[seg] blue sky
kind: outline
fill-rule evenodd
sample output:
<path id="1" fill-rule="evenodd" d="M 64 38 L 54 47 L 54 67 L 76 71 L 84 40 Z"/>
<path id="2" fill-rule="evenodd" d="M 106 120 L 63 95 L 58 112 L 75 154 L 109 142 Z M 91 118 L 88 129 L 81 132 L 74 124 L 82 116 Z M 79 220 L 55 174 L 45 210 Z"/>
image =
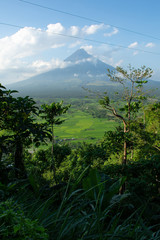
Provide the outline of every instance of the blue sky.
<path id="1" fill-rule="evenodd" d="M 16 0 L 0 0 L 0 82 L 4 85 L 15 81 L 19 81 L 48 70 L 58 67 L 65 67 L 63 60 L 79 48 L 83 48 L 89 53 L 100 59 L 110 65 L 126 67 L 130 64 L 137 68 L 143 65 L 150 67 L 154 70 L 153 80 L 160 80 L 160 72 L 159 68 L 160 58 L 160 0 L 109 0 L 42 0 L 28 0 L 28 2 L 35 4 L 81 16 L 95 20 L 93 21 L 76 17 L 66 14 L 29 4 L 24 1 Z M 122 28 L 152 36 L 148 37 L 122 30 Z M 22 28 L 13 27 L 2 24 L 3 23 L 21 26 Z M 82 39 L 90 39 L 94 41 L 86 41 Z M 126 47 L 120 49 L 119 45 Z M 147 53 L 139 50 L 153 52 Z M 68 35 L 73 37 L 66 37 Z M 98 41 L 99 43 L 93 42 Z M 109 45 L 114 44 L 115 46 Z"/>

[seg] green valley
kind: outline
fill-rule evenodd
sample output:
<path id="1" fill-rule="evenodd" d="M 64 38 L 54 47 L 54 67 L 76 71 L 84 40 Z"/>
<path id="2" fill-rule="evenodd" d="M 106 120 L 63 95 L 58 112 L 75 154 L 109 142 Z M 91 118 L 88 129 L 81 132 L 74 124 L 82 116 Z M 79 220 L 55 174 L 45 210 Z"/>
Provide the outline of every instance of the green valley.
<path id="1" fill-rule="evenodd" d="M 62 126 L 58 126 L 55 128 L 55 132 L 56 138 L 65 139 L 73 139 L 77 141 L 82 141 L 93 142 L 97 141 L 102 138 L 105 132 L 106 131 L 110 130 L 114 130 L 117 125 L 118 125 L 115 121 L 111 120 L 110 121 L 104 118 L 93 118 L 90 114 L 83 112 L 79 110 L 76 110 L 75 113 L 68 113 L 65 117 L 66 120 Z"/>
<path id="2" fill-rule="evenodd" d="M 159 224 L 160 214 L 160 191 L 160 104 L 158 97 L 154 98 L 148 97 L 146 90 L 142 87 L 147 83 L 146 78 L 151 76 L 153 70 L 143 67 L 139 70 L 129 67 L 129 74 L 123 68 L 117 67 L 117 69 L 124 77 L 117 76 L 115 72 L 109 72 L 109 77 L 123 86 L 110 95 L 106 92 L 97 94 L 86 92 L 87 98 L 55 98 L 51 97 L 34 99 L 28 96 L 23 97 L 18 95 L 14 91 L 6 89 L 3 85 L 0 85 L 0 220 L 0 237 L 4 240 L 8 239 L 59 240 L 85 240 L 89 239 L 98 240 L 104 239 L 109 240 L 146 240 L 160 240 Z"/>

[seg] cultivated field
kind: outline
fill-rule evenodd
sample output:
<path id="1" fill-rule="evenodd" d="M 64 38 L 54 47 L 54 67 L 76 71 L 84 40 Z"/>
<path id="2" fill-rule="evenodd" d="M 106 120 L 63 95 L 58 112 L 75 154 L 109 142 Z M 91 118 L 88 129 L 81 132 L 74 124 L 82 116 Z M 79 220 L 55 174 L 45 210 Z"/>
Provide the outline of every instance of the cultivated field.
<path id="1" fill-rule="evenodd" d="M 55 127 L 55 134 L 56 138 L 61 139 L 71 139 L 75 141 L 81 141 L 94 142 L 102 138 L 105 132 L 105 131 L 114 130 L 118 123 L 112 120 L 108 120 L 105 118 L 95 118 L 91 115 L 88 113 L 84 112 L 80 110 L 74 111 L 76 112 L 66 114 L 65 117 L 66 120 L 62 125 Z"/>

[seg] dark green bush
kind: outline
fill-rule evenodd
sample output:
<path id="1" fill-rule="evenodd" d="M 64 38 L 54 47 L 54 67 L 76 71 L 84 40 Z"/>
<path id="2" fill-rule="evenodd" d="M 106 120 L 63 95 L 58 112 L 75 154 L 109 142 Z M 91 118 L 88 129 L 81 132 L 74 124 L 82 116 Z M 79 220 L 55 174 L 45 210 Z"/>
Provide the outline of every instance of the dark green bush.
<path id="1" fill-rule="evenodd" d="M 26 165 L 28 170 L 31 171 L 31 169 L 32 169 L 38 173 L 42 174 L 47 171 L 52 169 L 52 164 L 51 147 L 50 147 L 46 149 L 45 150 L 41 149 L 38 150 L 34 153 L 32 158 L 26 158 Z M 56 167 L 57 169 L 60 165 L 62 161 L 63 162 L 66 158 L 71 152 L 71 148 L 66 144 L 67 145 L 54 144 L 54 156 Z"/>
<path id="2" fill-rule="evenodd" d="M 6 240 L 10 239 L 14 240 L 25 240 L 29 239 L 36 240 L 46 240 L 48 239 L 48 235 L 43 227 L 39 225 L 37 220 L 32 220 L 26 217 L 20 207 L 10 200 L 6 200 L 8 201 L 2 202 L 0 204 L 0 237 L 2 240 Z"/>

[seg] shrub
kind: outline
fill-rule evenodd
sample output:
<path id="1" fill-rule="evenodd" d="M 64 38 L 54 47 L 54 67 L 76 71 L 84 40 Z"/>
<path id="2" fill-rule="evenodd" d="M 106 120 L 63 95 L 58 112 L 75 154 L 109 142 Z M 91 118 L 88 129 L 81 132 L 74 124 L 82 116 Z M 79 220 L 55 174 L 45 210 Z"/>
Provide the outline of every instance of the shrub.
<path id="1" fill-rule="evenodd" d="M 20 240 L 25 240 L 29 239 L 36 240 L 47 240 L 48 236 L 43 227 L 38 224 L 37 220 L 32 220 L 26 217 L 20 207 L 17 205 L 11 200 L 6 200 L 8 201 L 2 202 L 0 204 L 0 237 L 2 240 L 6 240 L 10 239 L 15 240 L 13 239 Z"/>

